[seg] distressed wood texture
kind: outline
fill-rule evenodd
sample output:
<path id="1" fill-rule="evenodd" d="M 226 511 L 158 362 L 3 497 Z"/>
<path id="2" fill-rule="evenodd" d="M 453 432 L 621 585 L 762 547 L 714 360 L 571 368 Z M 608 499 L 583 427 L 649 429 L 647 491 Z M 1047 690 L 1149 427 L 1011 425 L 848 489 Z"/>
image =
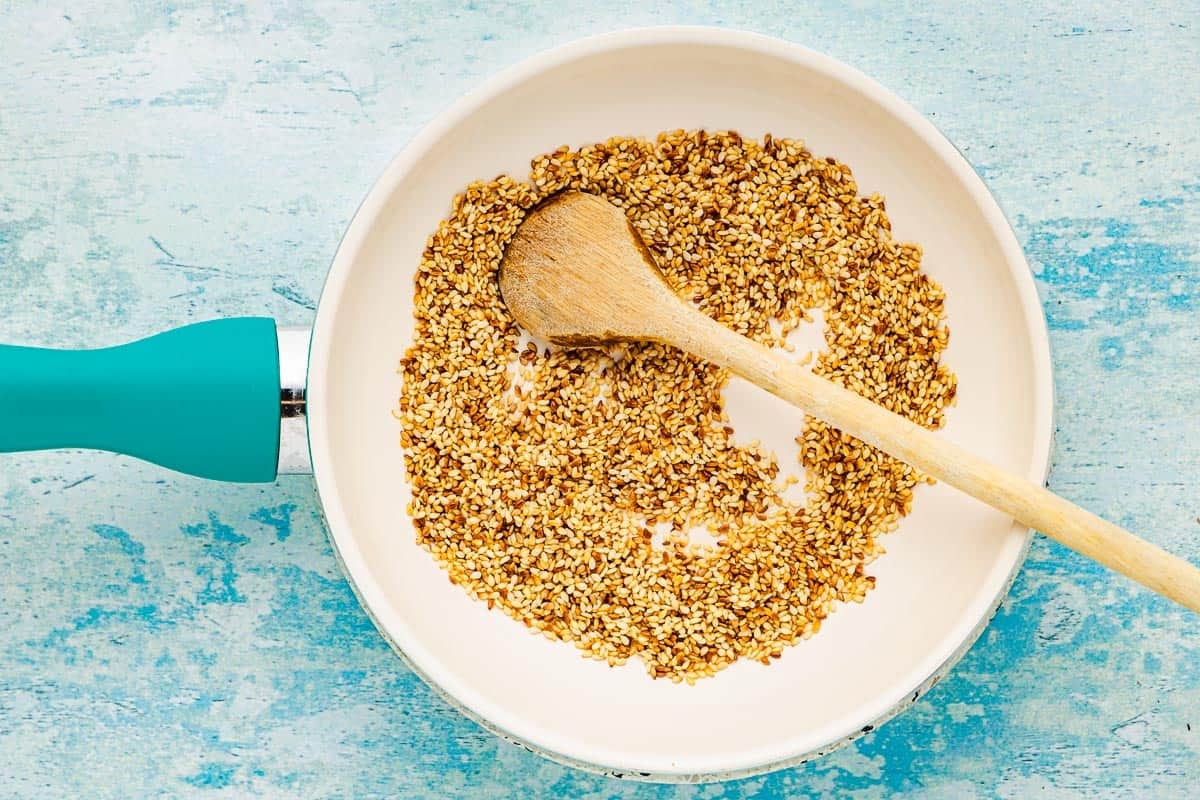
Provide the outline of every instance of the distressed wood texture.
<path id="1" fill-rule="evenodd" d="M 324 271 L 356 203 L 389 157 L 450 100 L 492 72 L 542 48 L 590 33 L 644 23 L 708 23 L 750 28 L 807 44 L 864 69 L 914 104 L 964 150 L 1008 211 L 1037 276 L 1054 343 L 1058 439 L 1051 484 L 1055 491 L 1200 563 L 1200 59 L 1197 2 L 1123 4 L 1076 0 L 1034 8 L 1009 0 L 966 8 L 952 2 L 821 4 L 700 0 L 677 4 L 557 2 L 390 3 L 0 2 L 0 342 L 65 346 L 106 345 L 190 321 L 239 313 L 270 314 L 287 324 L 309 323 Z M 0 797 L 469 797 L 712 798 L 857 796 L 931 798 L 1192 796 L 1200 771 L 1200 625 L 1196 616 L 1041 538 L 996 619 L 965 659 L 911 711 L 830 757 L 765 777 L 709 787 L 638 786 L 562 768 L 494 738 L 455 713 L 400 665 L 368 623 L 334 564 L 308 479 L 288 477 L 272 487 L 236 487 L 194 480 L 109 454 L 51 453 L 0 458 Z"/>

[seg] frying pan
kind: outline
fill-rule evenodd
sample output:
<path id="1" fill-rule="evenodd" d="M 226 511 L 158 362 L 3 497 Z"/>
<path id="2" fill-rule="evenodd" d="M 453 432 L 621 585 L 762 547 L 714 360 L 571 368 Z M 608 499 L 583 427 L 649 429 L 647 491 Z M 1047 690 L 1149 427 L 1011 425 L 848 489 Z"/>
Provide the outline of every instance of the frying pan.
<path id="1" fill-rule="evenodd" d="M 493 732 L 562 762 L 625 777 L 679 781 L 737 777 L 799 762 L 830 750 L 902 711 L 955 663 L 985 627 L 1024 557 L 1030 534 L 1001 515 L 939 485 L 917 489 L 913 512 L 885 542 L 888 552 L 870 567 L 878 585 L 863 604 L 839 608 L 814 638 L 789 649 L 771 666 L 742 662 L 691 687 L 650 679 L 637 663 L 618 668 L 581 658 L 572 647 L 529 634 L 522 625 L 467 598 L 417 545 L 405 509 L 409 496 L 393 408 L 400 389 L 396 366 L 411 341 L 413 277 L 427 237 L 468 182 L 505 172 L 524 177 L 531 157 L 558 147 L 678 128 L 734 129 L 745 135 L 802 137 L 814 154 L 835 156 L 852 167 L 861 192 L 885 195 L 896 238 L 924 246 L 924 270 L 944 286 L 952 342 L 944 358 L 960 379 L 958 398 L 943 435 L 1038 482 L 1045 478 L 1052 431 L 1050 363 L 1045 325 L 1027 264 L 999 208 L 965 160 L 935 128 L 888 91 L 855 70 L 802 47 L 753 34 L 702 28 L 652 28 L 582 40 L 539 55 L 493 78 L 432 122 L 392 162 L 359 207 L 336 253 L 311 331 L 280 329 L 269 319 L 225 319 L 195 325 L 117 348 L 72 352 L 0 347 L 0 450 L 87 447 L 119 451 L 201 476 L 232 481 L 273 481 L 278 471 L 312 470 L 336 555 L 365 610 L 398 654 L 448 701 Z M 790 464 L 804 415 L 734 380 L 725 393 L 737 436 L 761 440 Z M 206 400 L 180 420 L 176 398 L 194 396 L 199 386 Z M 819 325 L 808 340 L 820 347 Z"/>

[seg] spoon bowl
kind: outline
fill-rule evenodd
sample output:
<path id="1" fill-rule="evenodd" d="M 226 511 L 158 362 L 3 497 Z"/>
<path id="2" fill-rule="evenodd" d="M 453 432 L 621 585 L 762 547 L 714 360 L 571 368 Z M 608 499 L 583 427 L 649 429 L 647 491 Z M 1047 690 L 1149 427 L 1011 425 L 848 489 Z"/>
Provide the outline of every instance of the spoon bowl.
<path id="1" fill-rule="evenodd" d="M 527 330 L 545 340 L 564 347 L 588 347 L 635 341 L 662 341 L 662 319 L 647 308 L 647 304 L 662 306 L 659 310 L 669 313 L 677 304 L 677 298 L 654 259 L 620 208 L 604 199 L 582 192 L 568 191 L 549 197 L 528 215 L 507 247 L 499 278 L 500 292 L 511 313 Z M 571 291 L 586 285 L 587 292 Z"/>

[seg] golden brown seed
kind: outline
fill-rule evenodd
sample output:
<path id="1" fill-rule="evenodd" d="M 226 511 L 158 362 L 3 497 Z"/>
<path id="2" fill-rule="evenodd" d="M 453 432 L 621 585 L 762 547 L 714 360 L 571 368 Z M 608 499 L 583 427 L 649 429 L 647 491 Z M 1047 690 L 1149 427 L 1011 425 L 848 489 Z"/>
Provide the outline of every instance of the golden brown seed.
<path id="1" fill-rule="evenodd" d="M 729 132 L 671 131 L 651 141 L 620 137 L 574 150 L 564 147 L 534 160 L 528 183 L 503 176 L 467 187 L 429 240 L 415 281 L 415 342 L 399 364 L 404 383 L 397 407 L 417 540 L 467 593 L 550 638 L 575 642 L 583 655 L 617 665 L 639 657 L 651 676 L 692 683 L 744 658 L 771 663 L 784 649 L 814 634 L 838 602 L 861 601 L 876 582 L 863 568 L 884 551 L 877 537 L 894 530 L 924 475 L 810 417 L 796 437 L 806 474 L 807 506 L 785 501 L 776 456 L 758 446 L 734 446 L 720 393 L 728 373 L 661 345 L 642 344 L 602 351 L 548 351 L 522 340 L 496 289 L 496 273 L 506 244 L 532 205 L 566 187 L 603 195 L 623 209 L 675 286 L 717 320 L 772 347 L 820 308 L 826 321 L 826 349 L 816 355 L 813 370 L 926 426 L 937 427 L 955 392 L 955 378 L 938 360 L 948 341 L 941 288 L 920 271 L 920 247 L 892 241 L 882 197 L 860 197 L 850 169 L 831 158 L 816 158 L 798 141 L 767 136 L 760 143 Z M 705 529 L 718 537 L 715 546 L 691 542 L 687 531 Z"/>

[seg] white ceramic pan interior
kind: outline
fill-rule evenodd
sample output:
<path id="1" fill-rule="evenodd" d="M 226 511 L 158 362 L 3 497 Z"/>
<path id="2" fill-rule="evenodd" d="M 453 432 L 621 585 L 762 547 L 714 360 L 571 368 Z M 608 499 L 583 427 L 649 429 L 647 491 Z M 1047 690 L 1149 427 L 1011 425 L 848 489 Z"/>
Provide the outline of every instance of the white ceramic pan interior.
<path id="1" fill-rule="evenodd" d="M 392 163 L 361 207 L 337 253 L 317 317 L 311 352 L 309 388 L 311 453 L 331 535 L 350 580 L 379 629 L 416 670 L 451 702 L 493 731 L 566 763 L 628 776 L 672 780 L 733 777 L 795 762 L 830 749 L 900 711 L 959 658 L 985 626 L 1024 556 L 1028 533 L 999 514 L 943 486 L 917 488 L 914 511 L 886 541 L 888 552 L 870 568 L 878 586 L 863 605 L 840 607 L 815 638 L 792 648 L 770 667 L 744 662 L 693 686 L 651 680 L 638 662 L 619 669 L 584 659 L 569 644 L 553 643 L 467 597 L 414 542 L 397 423 L 391 413 L 400 389 L 397 365 L 411 341 L 413 276 L 427 237 L 449 210 L 452 197 L 472 180 L 527 173 L 530 158 L 564 144 L 578 146 L 616 135 L 655 135 L 659 130 L 698 127 L 802 138 L 816 155 L 833 155 L 852 167 L 861 191 L 885 195 L 896 238 L 923 244 L 925 269 L 945 287 L 952 340 L 945 359 L 958 374 L 960 391 L 943 435 L 1040 483 L 1048 466 L 1052 402 L 1047 337 L 1032 279 L 1014 236 L 984 185 L 954 148 L 912 109 L 857 71 L 805 49 L 752 34 L 674 27 L 591 38 L 544 54 L 505 72 L 438 118 Z M 757 435 L 791 462 L 803 414 L 758 392 L 736 387 L 729 392 L 734 420 L 759 419 Z"/>

